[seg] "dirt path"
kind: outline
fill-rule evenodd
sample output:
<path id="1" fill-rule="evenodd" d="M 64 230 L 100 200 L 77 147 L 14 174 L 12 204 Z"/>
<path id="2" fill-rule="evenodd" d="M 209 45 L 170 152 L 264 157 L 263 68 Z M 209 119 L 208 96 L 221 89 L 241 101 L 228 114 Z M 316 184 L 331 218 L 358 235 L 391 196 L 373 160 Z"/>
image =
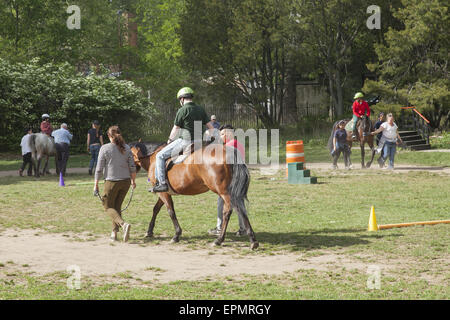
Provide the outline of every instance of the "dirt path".
<path id="1" fill-rule="evenodd" d="M 57 271 L 65 271 L 68 266 L 75 265 L 80 266 L 82 277 L 105 275 L 111 275 L 123 272 L 130 272 L 135 276 L 145 281 L 151 281 L 167 282 L 179 280 L 197 280 L 212 277 L 236 276 L 240 274 L 258 274 L 277 275 L 302 269 L 333 270 L 336 266 L 366 271 L 370 263 L 353 260 L 335 253 L 325 253 L 321 255 L 312 257 L 306 257 L 301 253 L 284 253 L 276 255 L 262 255 L 258 253 L 236 257 L 229 248 L 223 247 L 207 249 L 190 249 L 182 244 L 152 244 L 148 245 L 118 242 L 112 246 L 107 238 L 94 241 L 70 241 L 70 237 L 34 230 L 17 230 L 7 229 L 0 233 L 0 262 L 4 263 L 11 261 L 16 265 L 28 265 L 26 269 L 40 275 Z"/>
<path id="2" fill-rule="evenodd" d="M 400 172 L 422 171 L 433 172 L 441 174 L 450 174 L 450 167 L 440 166 L 423 166 L 403 164 L 397 164 L 395 168 L 394 172 Z M 331 162 L 319 163 L 306 163 L 307 170 L 308 169 L 332 170 L 331 166 Z M 87 174 L 87 168 L 68 168 L 66 173 L 73 174 Z M 0 177 L 13 176 L 18 176 L 18 171 L 0 171 Z M 378 165 L 375 161 L 368 170 L 381 170 Z M 361 163 L 353 163 L 353 170 L 361 170 Z M 249 165 L 250 168 L 257 169 L 263 168 L 266 166 L 256 165 Z M 338 166 L 342 171 L 344 167 L 342 162 L 338 162 Z M 49 171 L 54 175 L 56 174 L 54 168 Z M 280 164 L 281 169 L 285 167 L 284 163 Z"/>

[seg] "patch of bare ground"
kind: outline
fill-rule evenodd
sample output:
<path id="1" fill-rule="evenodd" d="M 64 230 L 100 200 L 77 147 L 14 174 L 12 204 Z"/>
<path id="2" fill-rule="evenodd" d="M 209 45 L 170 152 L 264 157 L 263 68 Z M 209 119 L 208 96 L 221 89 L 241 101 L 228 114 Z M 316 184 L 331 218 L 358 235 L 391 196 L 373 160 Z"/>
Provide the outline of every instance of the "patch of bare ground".
<path id="1" fill-rule="evenodd" d="M 384 274 L 403 272 L 413 261 L 396 260 L 360 255 L 356 258 L 344 253 L 319 250 L 314 255 L 302 253 L 278 252 L 272 256 L 256 253 L 235 257 L 233 248 L 227 247 L 204 249 L 192 249 L 183 244 L 162 243 L 155 245 L 142 246 L 142 244 L 117 242 L 112 245 L 108 238 L 95 239 L 89 234 L 84 236 L 88 241 L 71 241 L 72 234 L 59 234 L 36 230 L 19 230 L 5 229 L 0 234 L 0 267 L 0 280 L 14 278 L 14 272 L 40 276 L 64 272 L 68 266 L 75 265 L 80 267 L 82 278 L 94 282 L 104 282 L 125 283 L 129 285 L 138 286 L 154 283 L 165 283 L 180 280 L 198 280 L 235 278 L 243 275 L 266 276 L 280 276 L 302 270 L 312 270 L 328 272 L 338 270 L 357 270 L 365 273 L 370 265 L 379 265 Z M 439 283 L 442 279 L 436 277 L 436 272 L 421 274 L 432 283 Z"/>

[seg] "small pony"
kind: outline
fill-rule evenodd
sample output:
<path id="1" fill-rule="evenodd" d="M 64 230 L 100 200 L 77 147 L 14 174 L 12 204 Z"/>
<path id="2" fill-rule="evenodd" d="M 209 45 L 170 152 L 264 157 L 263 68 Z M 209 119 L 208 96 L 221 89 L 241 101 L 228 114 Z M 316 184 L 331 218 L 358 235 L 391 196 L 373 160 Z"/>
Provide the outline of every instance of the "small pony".
<path id="1" fill-rule="evenodd" d="M 42 157 L 46 157 L 45 165 L 43 169 L 42 174 L 43 176 L 48 170 L 48 157 L 51 156 L 56 155 L 56 148 L 54 140 L 45 134 L 41 133 L 33 133 L 29 140 L 29 146 L 32 153 L 33 165 L 35 172 L 35 177 L 40 177 L 40 165 Z M 35 164 L 37 160 L 37 165 Z"/>

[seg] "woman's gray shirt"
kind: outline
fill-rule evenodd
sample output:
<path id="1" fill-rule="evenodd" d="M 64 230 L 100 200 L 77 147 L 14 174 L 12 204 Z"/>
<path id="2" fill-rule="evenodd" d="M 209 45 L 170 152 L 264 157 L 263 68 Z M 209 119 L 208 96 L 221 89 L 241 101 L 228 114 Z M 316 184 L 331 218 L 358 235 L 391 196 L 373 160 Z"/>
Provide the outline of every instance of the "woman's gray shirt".
<path id="1" fill-rule="evenodd" d="M 123 155 L 119 149 L 116 145 L 112 143 L 108 143 L 103 145 L 100 150 L 96 169 L 95 174 L 95 180 L 99 180 L 100 176 L 103 173 L 104 180 L 115 181 L 123 180 L 131 178 L 131 173 L 136 172 L 136 168 L 131 150 L 129 146 L 125 144 L 125 151 Z"/>

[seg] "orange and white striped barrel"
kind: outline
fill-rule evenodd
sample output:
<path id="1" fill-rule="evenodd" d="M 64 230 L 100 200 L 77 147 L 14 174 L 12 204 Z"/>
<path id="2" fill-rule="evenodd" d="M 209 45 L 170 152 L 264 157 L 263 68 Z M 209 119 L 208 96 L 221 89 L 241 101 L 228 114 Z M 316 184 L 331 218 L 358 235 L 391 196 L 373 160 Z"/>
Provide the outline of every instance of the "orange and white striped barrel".
<path id="1" fill-rule="evenodd" d="M 288 163 L 297 162 L 305 162 L 304 155 L 304 148 L 303 141 L 301 140 L 298 140 L 294 141 L 287 141 L 286 144 L 286 176 L 288 176 Z"/>

